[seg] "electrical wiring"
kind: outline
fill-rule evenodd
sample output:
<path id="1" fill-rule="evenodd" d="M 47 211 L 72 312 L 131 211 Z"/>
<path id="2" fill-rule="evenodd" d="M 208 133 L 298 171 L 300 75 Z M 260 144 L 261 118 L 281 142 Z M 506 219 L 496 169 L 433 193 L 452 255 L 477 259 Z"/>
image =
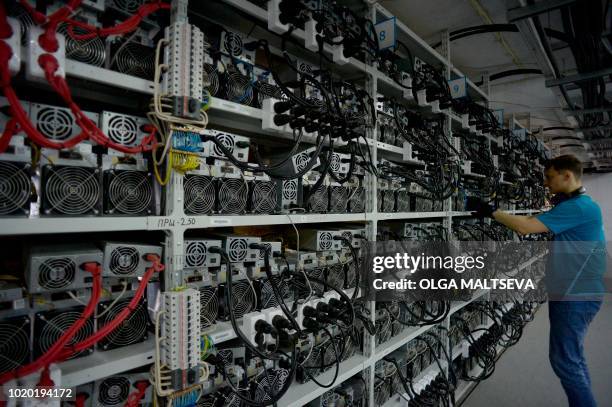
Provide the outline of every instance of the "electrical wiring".
<path id="1" fill-rule="evenodd" d="M 122 283 L 123 288 L 119 295 L 111 302 L 105 310 L 100 313 L 97 314 L 97 318 L 101 317 L 107 313 L 118 303 L 125 294 L 127 290 L 128 283 L 127 280 L 123 280 Z"/>
<path id="2" fill-rule="evenodd" d="M 44 354 L 34 361 L 26 365 L 20 367 L 13 371 L 6 372 L 0 375 L 0 384 L 3 384 L 12 379 L 16 379 L 31 374 L 42 368 L 48 374 L 49 365 L 60 358 L 60 355 L 66 351 L 66 346 L 94 313 L 101 293 L 101 276 L 102 270 L 100 265 L 96 263 L 84 263 L 83 269 L 92 275 L 93 283 L 92 292 L 89 301 L 78 319 L 66 330 L 62 334 Z M 71 351 L 75 346 L 73 343 L 68 349 Z"/>

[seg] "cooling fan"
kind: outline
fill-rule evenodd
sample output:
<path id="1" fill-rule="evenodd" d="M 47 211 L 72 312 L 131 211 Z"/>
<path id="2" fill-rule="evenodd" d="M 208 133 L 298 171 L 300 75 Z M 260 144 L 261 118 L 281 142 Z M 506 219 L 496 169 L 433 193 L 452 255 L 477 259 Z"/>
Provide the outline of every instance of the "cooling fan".
<path id="1" fill-rule="evenodd" d="M 232 288 L 232 303 L 227 305 L 227 293 L 225 299 L 226 302 L 225 307 L 232 307 L 236 318 L 240 318 L 249 312 L 253 311 L 256 298 L 251 286 L 247 280 L 240 280 L 233 283 Z M 229 287 L 225 287 L 226 291 Z"/>
<path id="2" fill-rule="evenodd" d="M 184 210 L 186 214 L 195 215 L 200 215 L 209 214 L 213 212 L 215 205 L 215 186 L 211 177 L 201 175 L 187 174 L 184 180 Z"/>
<path id="3" fill-rule="evenodd" d="M 143 130 L 144 126 L 149 123 L 143 118 L 113 112 L 103 111 L 101 121 L 102 121 L 101 130 L 114 142 L 126 146 L 135 146 L 140 144 L 143 138 L 147 135 Z"/>
<path id="4" fill-rule="evenodd" d="M 410 195 L 407 190 L 402 190 L 397 192 L 396 197 L 396 212 L 409 212 L 410 210 Z"/>
<path id="5" fill-rule="evenodd" d="M 15 18 L 19 21 L 20 25 L 20 36 L 22 45 L 27 45 L 28 41 L 27 30 L 34 25 L 34 23 L 30 14 L 18 1 L 8 1 L 6 7 L 7 16 Z"/>
<path id="6" fill-rule="evenodd" d="M 196 240 L 192 240 L 188 241 L 185 241 L 185 268 L 199 268 L 207 266 L 207 247 L 205 242 Z"/>
<path id="7" fill-rule="evenodd" d="M 104 172 L 104 184 L 105 188 L 104 203 L 104 207 L 105 213 L 110 214 L 141 215 L 147 215 L 152 213 L 151 207 L 153 202 L 153 185 L 151 176 L 148 172 L 129 170 L 109 170 Z"/>
<path id="8" fill-rule="evenodd" d="M 149 80 L 153 79 L 155 66 L 155 51 L 152 47 L 136 42 L 128 40 L 120 40 L 113 44 L 114 51 L 112 58 L 113 63 L 110 69 L 129 75 L 138 77 Z"/>
<path id="9" fill-rule="evenodd" d="M 77 272 L 77 266 L 74 261 L 74 260 L 68 257 L 60 257 L 56 258 L 50 258 L 44 261 L 38 268 L 38 285 L 45 290 L 53 291 L 67 288 L 73 284 L 75 280 L 75 275 Z"/>
<path id="10" fill-rule="evenodd" d="M 254 181 L 251 183 L 250 196 L 250 211 L 257 214 L 272 214 L 276 211 L 278 198 L 277 195 L 277 185 L 275 182 L 267 181 Z"/>
<path id="11" fill-rule="evenodd" d="M 131 383 L 128 377 L 124 376 L 113 376 L 106 378 L 99 382 L 96 387 L 96 395 L 97 401 L 96 405 L 105 407 L 109 406 L 123 406 L 126 402 L 130 393 L 132 392 Z"/>
<path id="12" fill-rule="evenodd" d="M 391 190 L 384 190 L 383 193 L 383 203 L 382 212 L 393 212 L 395 204 L 395 191 Z"/>
<path id="13" fill-rule="evenodd" d="M 285 369 L 269 370 L 264 368 L 264 372 L 254 379 L 253 383 L 254 389 L 254 400 L 258 403 L 269 402 L 273 397 L 279 393 L 289 376 L 289 372 Z"/>
<path id="14" fill-rule="evenodd" d="M 30 164 L 14 162 L 0 161 L 0 216 L 13 215 L 25 215 L 29 214 L 29 203 L 32 191 L 32 186 L 29 173 L 31 167 Z"/>
<path id="15" fill-rule="evenodd" d="M 318 242 L 319 250 L 327 251 L 332 249 L 334 242 L 333 235 L 329 232 L 321 232 L 318 237 Z"/>
<path id="16" fill-rule="evenodd" d="M 38 358 L 53 346 L 53 345 L 75 322 L 79 320 L 84 309 L 85 308 L 80 306 L 71 308 L 37 313 L 34 320 L 34 332 L 36 339 L 34 342 L 34 357 Z M 83 326 L 67 344 L 64 348 L 70 348 L 70 346 L 83 340 L 94 333 L 94 323 L 93 318 L 89 318 Z M 93 346 L 80 352 L 72 357 L 73 358 L 84 356 L 93 352 Z"/>
<path id="17" fill-rule="evenodd" d="M 379 212 L 383 212 L 384 203 L 383 202 L 383 197 L 384 195 L 382 190 L 378 189 L 377 192 L 377 204 L 378 210 Z"/>
<path id="18" fill-rule="evenodd" d="M 361 187 L 357 187 L 356 190 L 352 191 L 348 202 L 348 208 L 349 212 L 354 213 L 358 213 L 365 212 L 365 188 Z"/>
<path id="19" fill-rule="evenodd" d="M 299 184 L 297 179 L 282 181 L 281 188 L 282 188 L 282 192 L 280 196 L 281 200 L 281 209 L 289 209 L 293 205 L 298 205 L 299 199 Z"/>
<path id="20" fill-rule="evenodd" d="M 228 214 L 241 214 L 245 212 L 248 199 L 248 186 L 247 182 L 241 179 L 231 178 L 223 178 L 218 180 L 217 209 L 219 213 Z"/>
<path id="21" fill-rule="evenodd" d="M 48 105 L 32 103 L 30 107 L 30 117 L 37 130 L 47 138 L 51 140 L 60 141 L 65 141 L 81 133 L 81 129 L 76 122 L 74 117 L 69 109 Z M 99 123 L 99 115 L 96 113 L 84 112 L 87 117 L 95 123 Z"/>
<path id="22" fill-rule="evenodd" d="M 66 58 L 85 63 L 91 65 L 100 67 L 104 64 L 106 57 L 106 47 L 104 42 L 101 37 L 96 36 L 92 38 L 84 40 L 75 40 L 68 32 L 67 26 L 65 24 L 61 24 L 58 29 L 58 32 L 64 36 L 66 40 L 65 51 Z M 73 27 L 75 34 L 80 35 L 85 34 L 89 31 L 79 27 Z"/>
<path id="23" fill-rule="evenodd" d="M 205 85 L 205 87 L 209 92 L 211 96 L 217 96 L 219 92 L 220 88 L 220 81 L 219 74 L 216 68 L 210 63 L 204 63 L 203 76 L 203 82 Z"/>
<path id="24" fill-rule="evenodd" d="M 319 267 L 308 270 L 304 270 L 308 278 L 315 278 L 319 280 L 324 281 L 325 273 L 325 267 Z M 320 283 L 314 281 L 310 281 L 310 286 L 315 294 L 321 296 L 324 292 L 324 285 Z M 306 297 L 310 294 L 308 286 L 306 282 L 303 283 L 299 282 L 298 285 L 299 292 L 301 297 Z"/>
<path id="25" fill-rule="evenodd" d="M 245 75 L 235 68 L 230 68 L 224 73 L 223 77 L 225 96 L 227 100 L 245 105 L 250 105 L 253 101 L 253 85 L 249 76 Z"/>
<path id="26" fill-rule="evenodd" d="M 217 291 L 217 288 L 213 287 L 202 287 L 199 289 L 200 295 L 200 321 L 201 329 L 207 328 L 213 325 L 218 317 L 219 307 L 219 303 Z"/>
<path id="27" fill-rule="evenodd" d="M 319 185 L 315 190 L 310 192 L 310 195 L 307 202 L 307 209 L 312 212 L 326 213 L 328 209 L 328 188 L 323 185 Z"/>
<path id="28" fill-rule="evenodd" d="M 246 260 L 249 251 L 248 244 L 246 239 L 238 238 L 230 238 L 228 244 L 228 254 L 230 261 L 235 262 L 241 262 Z"/>
<path id="29" fill-rule="evenodd" d="M 345 284 L 345 274 L 343 265 L 338 263 L 331 266 L 327 268 L 326 277 L 326 281 L 329 285 L 339 289 L 343 288 Z"/>
<path id="30" fill-rule="evenodd" d="M 348 201 L 350 190 L 342 186 L 330 186 L 329 189 L 329 212 L 336 213 L 345 213 L 347 209 Z"/>
<path id="31" fill-rule="evenodd" d="M 98 214 L 101 195 L 99 172 L 98 168 L 93 168 L 74 166 L 60 166 L 44 165 L 42 171 L 42 203 L 43 213 L 48 214 L 78 215 L 93 214 Z"/>
<path id="32" fill-rule="evenodd" d="M 269 308 L 278 307 L 279 303 L 275 295 L 272 286 L 273 283 L 277 288 L 283 298 L 286 302 L 290 297 L 290 292 L 288 284 L 283 280 L 280 276 L 274 275 L 271 281 L 268 279 L 262 279 L 260 283 L 260 303 L 261 309 L 265 309 Z"/>
<path id="33" fill-rule="evenodd" d="M 99 341 L 98 348 L 102 350 L 109 350 L 141 342 L 148 338 L 148 330 L 151 325 L 147 311 L 146 298 L 142 298 L 136 307 L 120 325 L 104 338 Z M 98 330 L 108 323 L 115 319 L 119 313 L 129 305 L 131 298 L 126 298 L 120 300 L 108 310 L 113 301 L 101 303 L 98 308 L 98 315 L 104 312 L 103 316 L 98 316 Z"/>
<path id="34" fill-rule="evenodd" d="M 29 361 L 30 353 L 30 318 L 26 316 L 0 320 L 0 356 L 0 373 L 11 371 L 18 367 L 23 365 Z"/>
<path id="35" fill-rule="evenodd" d="M 104 248 L 103 276 L 110 277 L 133 278 L 143 276 L 150 265 L 144 258 L 147 254 L 154 254 L 161 257 L 162 251 L 161 246 L 106 241 L 102 243 Z"/>
<path id="36" fill-rule="evenodd" d="M 311 158 L 307 153 L 303 152 L 303 153 L 296 154 L 296 155 L 292 157 L 293 164 L 295 173 L 297 174 L 304 170 L 307 166 L 311 159 Z"/>

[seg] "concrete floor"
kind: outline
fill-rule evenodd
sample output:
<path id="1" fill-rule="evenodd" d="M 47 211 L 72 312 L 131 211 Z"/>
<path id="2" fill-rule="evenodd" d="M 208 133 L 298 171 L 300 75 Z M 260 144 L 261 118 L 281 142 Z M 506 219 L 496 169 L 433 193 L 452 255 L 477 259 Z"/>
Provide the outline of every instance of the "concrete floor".
<path id="1" fill-rule="evenodd" d="M 494 375 L 479 384 L 464 403 L 462 407 L 514 407 L 518 406 L 529 407 L 567 406 L 567 400 L 559 381 L 552 370 L 548 360 L 548 345 L 549 325 L 547 304 L 542 304 L 534 320 L 527 326 L 519 343 L 505 351 L 497 363 Z M 608 299 L 602 306 L 589 328 L 585 342 L 585 350 L 595 396 L 599 407 L 612 407 L 612 300 Z"/>

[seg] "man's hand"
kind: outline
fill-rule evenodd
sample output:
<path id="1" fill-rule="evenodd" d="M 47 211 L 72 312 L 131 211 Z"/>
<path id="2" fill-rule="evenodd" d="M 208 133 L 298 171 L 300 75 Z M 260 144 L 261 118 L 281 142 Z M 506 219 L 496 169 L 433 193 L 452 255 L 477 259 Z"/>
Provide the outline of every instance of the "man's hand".
<path id="1" fill-rule="evenodd" d="M 476 201 L 478 202 L 473 202 L 471 206 L 468 202 L 468 207 L 472 206 L 473 210 L 471 215 L 478 218 L 493 218 L 493 213 L 497 209 L 493 206 L 481 200 Z"/>

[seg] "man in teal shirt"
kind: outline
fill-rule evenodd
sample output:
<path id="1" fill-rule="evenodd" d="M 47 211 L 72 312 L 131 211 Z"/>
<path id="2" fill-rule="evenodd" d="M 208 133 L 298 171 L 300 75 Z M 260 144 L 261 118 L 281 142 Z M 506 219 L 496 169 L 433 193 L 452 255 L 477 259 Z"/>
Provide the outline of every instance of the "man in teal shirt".
<path id="1" fill-rule="evenodd" d="M 595 407 L 596 403 L 591 390 L 591 383 L 583 351 L 583 342 L 589 325 L 601 307 L 604 290 L 602 279 L 605 269 L 605 240 L 600 206 L 586 194 L 581 182 L 582 174 L 582 163 L 573 155 L 563 155 L 549 161 L 545 168 L 545 184 L 555 196 L 554 208 L 547 212 L 534 216 L 522 216 L 509 214 L 482 203 L 474 214 L 481 217 L 488 216 L 520 234 L 552 232 L 554 236 L 548 261 L 546 284 L 549 297 L 550 338 L 549 357 L 553 369 L 559 378 L 568 398 L 570 407 Z"/>

